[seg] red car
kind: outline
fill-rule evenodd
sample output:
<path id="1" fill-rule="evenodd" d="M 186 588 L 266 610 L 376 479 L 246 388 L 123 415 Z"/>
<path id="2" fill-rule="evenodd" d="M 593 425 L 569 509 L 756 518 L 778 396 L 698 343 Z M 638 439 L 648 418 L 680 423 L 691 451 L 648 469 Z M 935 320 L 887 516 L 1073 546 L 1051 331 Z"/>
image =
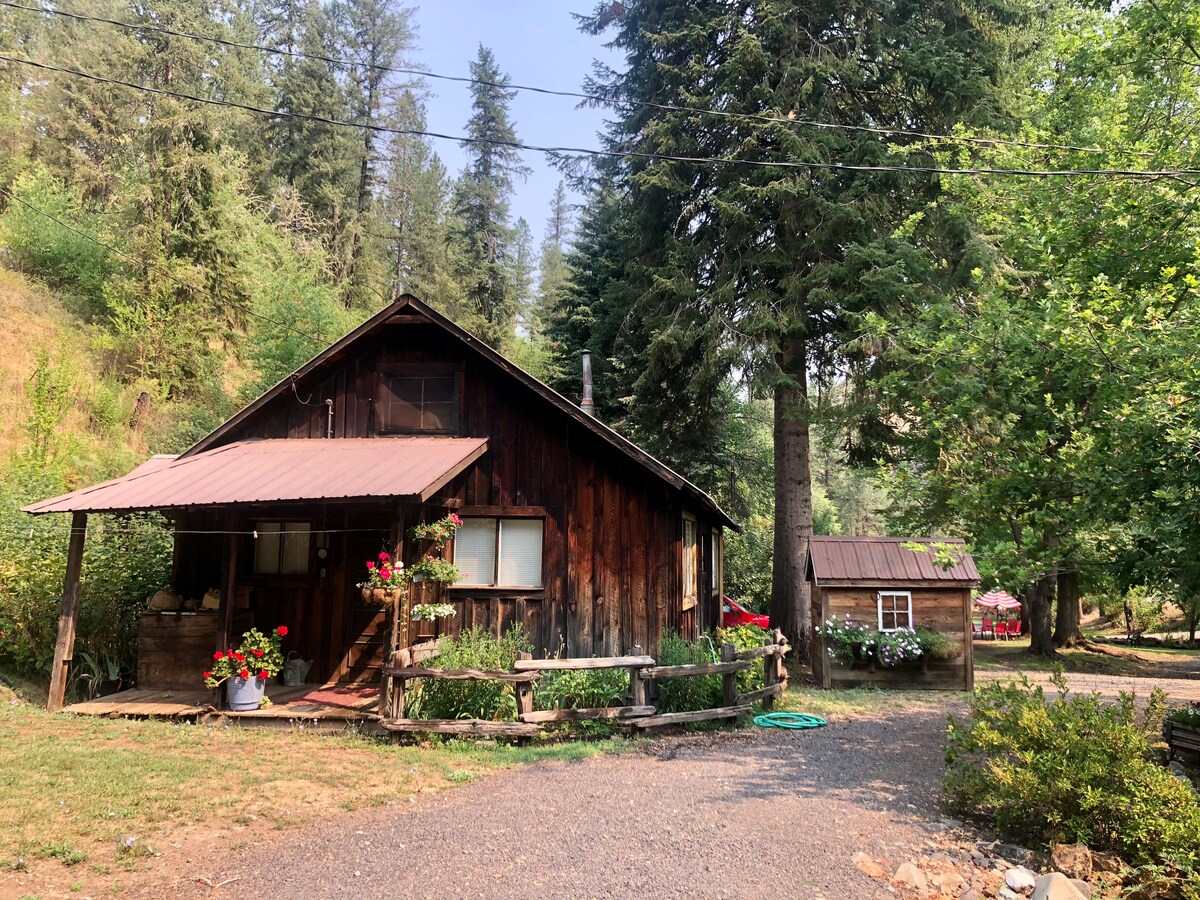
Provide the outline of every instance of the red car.
<path id="1" fill-rule="evenodd" d="M 765 629 L 770 627 L 768 615 L 749 612 L 735 601 L 727 596 L 722 596 L 722 627 L 729 627 L 749 624 L 761 627 Z"/>

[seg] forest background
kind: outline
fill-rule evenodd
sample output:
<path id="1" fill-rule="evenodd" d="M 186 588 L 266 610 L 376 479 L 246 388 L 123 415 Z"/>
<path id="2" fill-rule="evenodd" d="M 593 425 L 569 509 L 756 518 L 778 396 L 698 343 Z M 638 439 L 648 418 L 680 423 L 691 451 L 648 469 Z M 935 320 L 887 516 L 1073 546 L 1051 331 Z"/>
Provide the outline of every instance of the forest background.
<path id="1" fill-rule="evenodd" d="M 461 130 L 468 165 L 450 173 L 424 126 L 428 83 L 413 62 L 412 10 L 381 0 L 154 0 L 141 4 L 77 0 L 62 7 L 0 4 L 0 371 L 12 399 L 0 435 L 11 462 L 0 481 L 0 659 L 39 674 L 50 662 L 68 523 L 20 515 L 20 504 L 126 471 L 149 453 L 176 453 L 403 291 L 425 299 L 572 399 L 579 397 L 579 350 L 594 352 L 599 416 L 702 485 L 746 527 L 727 541 L 727 589 L 799 637 L 809 624 L 802 564 L 811 533 L 956 535 L 967 538 L 986 581 L 1026 596 L 1035 653 L 1078 641 L 1080 594 L 1177 602 L 1194 632 L 1200 613 L 1200 458 L 1197 277 L 1200 11 L 1184 0 L 1137 0 L 1131 3 L 873 0 L 857 5 L 780 2 L 606 2 L 574 22 L 621 59 L 581 85 L 548 85 L 610 112 L 593 154 L 553 153 L 565 181 L 540 224 L 512 218 L 509 206 L 526 170 L 505 65 L 483 46 L 469 66 L 474 111 Z M 103 518 L 90 533 L 79 638 L 87 660 L 129 670 L 134 612 L 167 575 L 170 534 L 156 518 Z"/>

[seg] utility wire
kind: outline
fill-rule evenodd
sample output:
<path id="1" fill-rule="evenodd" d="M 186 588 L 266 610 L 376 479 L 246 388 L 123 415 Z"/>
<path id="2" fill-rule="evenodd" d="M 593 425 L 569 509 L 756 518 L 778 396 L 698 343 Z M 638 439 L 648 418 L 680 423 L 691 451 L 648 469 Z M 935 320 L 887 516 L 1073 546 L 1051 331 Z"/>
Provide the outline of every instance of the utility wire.
<path id="1" fill-rule="evenodd" d="M 147 272 L 154 271 L 194 293 L 199 289 L 157 266 L 139 259 L 97 238 L 78 227 L 32 204 L 5 188 L 0 187 L 0 194 L 8 199 L 53 222 L 63 228 L 127 260 Z M 249 316 L 284 329 L 296 335 L 312 341 L 319 345 L 322 343 L 320 339 L 297 329 L 288 324 L 254 311 L 241 304 L 229 303 L 235 309 Z"/>
<path id="2" fill-rule="evenodd" d="M 911 130 L 833 123 L 790 117 L 707 109 L 650 101 L 621 100 L 594 94 L 441 74 L 417 69 L 356 62 L 323 55 L 276 48 L 176 30 L 160 26 L 129 22 L 50 8 L 31 7 L 6 0 L 0 0 L 0 6 L 48 15 L 55 15 L 86 22 L 100 23 L 127 29 L 149 32 L 241 49 L 252 50 L 286 57 L 318 61 L 349 69 L 362 68 L 381 72 L 577 99 L 610 107 L 635 106 L 663 111 L 772 124 L 869 133 L 892 137 L 905 137 L 988 146 L 1005 146 L 1073 152 L 1105 154 L 1114 152 L 1108 149 L 1065 144 L 1030 142 L 1008 139 L 943 135 Z M 1149 151 L 1124 151 L 1144 156 L 1153 156 Z"/>
<path id="3" fill-rule="evenodd" d="M 108 77 L 73 69 L 0 54 L 0 60 L 128 88 L 152 94 L 256 113 L 272 118 L 292 118 L 328 125 L 402 136 L 425 137 L 468 144 L 484 144 L 555 155 L 571 154 L 622 159 L 641 159 L 653 162 L 730 165 L 746 168 L 767 168 L 798 171 L 817 170 L 824 171 L 1030 177 L 1122 177 L 1142 179 L 1171 177 L 1200 176 L 1200 169 L 1160 170 L 1113 169 L 1074 169 L 1052 170 L 992 168 L 979 167 L 955 168 L 778 160 L 754 160 L 666 154 L 643 151 L 540 146 L 492 138 L 475 138 L 414 129 L 393 128 L 372 123 L 357 123 L 305 113 L 279 111 L 223 99 L 208 98 Z"/>

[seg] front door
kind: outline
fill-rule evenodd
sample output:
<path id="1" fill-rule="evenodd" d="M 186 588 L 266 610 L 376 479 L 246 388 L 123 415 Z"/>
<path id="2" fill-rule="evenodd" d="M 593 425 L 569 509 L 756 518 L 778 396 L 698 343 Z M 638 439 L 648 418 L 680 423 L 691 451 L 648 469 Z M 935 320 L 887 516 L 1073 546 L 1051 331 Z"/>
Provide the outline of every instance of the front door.
<path id="1" fill-rule="evenodd" d="M 345 631 L 344 652 L 336 680 L 344 682 L 378 682 L 390 635 L 390 606 L 383 606 L 371 600 L 365 600 L 357 584 L 365 579 L 366 572 L 365 561 L 377 559 L 378 555 L 387 545 L 390 527 L 381 524 L 379 530 L 358 530 L 370 527 L 374 522 L 356 521 L 350 517 L 357 527 L 350 529 L 346 535 L 346 561 L 343 586 Z"/>

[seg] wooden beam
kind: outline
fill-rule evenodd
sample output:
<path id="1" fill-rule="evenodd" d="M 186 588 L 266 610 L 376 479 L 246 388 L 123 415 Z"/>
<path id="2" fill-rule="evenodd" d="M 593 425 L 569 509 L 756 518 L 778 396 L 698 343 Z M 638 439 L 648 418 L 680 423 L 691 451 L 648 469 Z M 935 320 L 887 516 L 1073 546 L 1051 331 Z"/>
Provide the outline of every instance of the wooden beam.
<path id="1" fill-rule="evenodd" d="M 72 519 L 63 592 L 61 600 L 59 625 L 46 709 L 53 711 L 60 710 L 63 706 L 70 666 L 72 661 L 79 610 L 79 589 L 86 532 L 87 513 L 74 512 Z"/>
<path id="2" fill-rule="evenodd" d="M 222 651 L 232 647 L 233 637 L 232 633 L 235 607 L 237 601 L 238 541 L 239 536 L 236 532 L 235 520 L 227 517 L 226 522 L 229 533 L 226 537 L 226 545 L 222 554 L 224 587 L 221 593 L 218 620 L 218 629 L 215 650 Z"/>
<path id="3" fill-rule="evenodd" d="M 750 705 L 739 705 L 737 706 L 685 712 L 667 713 L 649 717 L 629 720 L 631 724 L 639 728 L 645 728 L 666 725 L 678 724 L 722 718 L 733 718 L 749 714 L 753 711 Z"/>
<path id="4" fill-rule="evenodd" d="M 534 736 L 542 732 L 540 727 L 532 723 L 509 722 L 497 722 L 474 719 L 453 720 L 449 719 L 389 719 L 381 722 L 382 727 L 390 731 L 403 732 L 419 732 L 520 737 Z"/>
<path id="5" fill-rule="evenodd" d="M 470 669 L 458 670 L 412 667 L 387 667 L 383 669 L 383 674 L 390 677 L 407 679 L 422 678 L 475 681 L 485 681 L 489 680 L 509 682 L 536 682 L 541 676 L 536 672 L 511 672 L 500 670 L 480 670 Z"/>
<path id="6" fill-rule="evenodd" d="M 785 686 L 783 682 L 775 682 L 760 689 L 737 695 L 735 701 L 736 705 L 746 705 L 751 704 L 759 700 L 771 701 L 782 694 Z"/>
<path id="7" fill-rule="evenodd" d="M 653 715 L 656 709 L 650 705 L 635 705 L 618 707 L 567 709 L 536 711 L 520 714 L 518 718 L 523 722 L 532 723 L 593 720 L 600 719 L 615 719 L 622 720 Z"/>
<path id="8" fill-rule="evenodd" d="M 642 669 L 639 675 L 645 679 L 657 679 L 671 677 L 681 677 L 723 674 L 750 669 L 754 663 L 748 660 L 735 660 L 715 663 L 709 663 L 663 666 L 654 666 Z"/>
<path id="9" fill-rule="evenodd" d="M 626 656 L 622 657 L 606 657 L 551 659 L 517 660 L 513 668 L 518 671 L 583 670 L 607 668 L 637 668 L 654 665 L 654 658 L 649 656 Z"/>

